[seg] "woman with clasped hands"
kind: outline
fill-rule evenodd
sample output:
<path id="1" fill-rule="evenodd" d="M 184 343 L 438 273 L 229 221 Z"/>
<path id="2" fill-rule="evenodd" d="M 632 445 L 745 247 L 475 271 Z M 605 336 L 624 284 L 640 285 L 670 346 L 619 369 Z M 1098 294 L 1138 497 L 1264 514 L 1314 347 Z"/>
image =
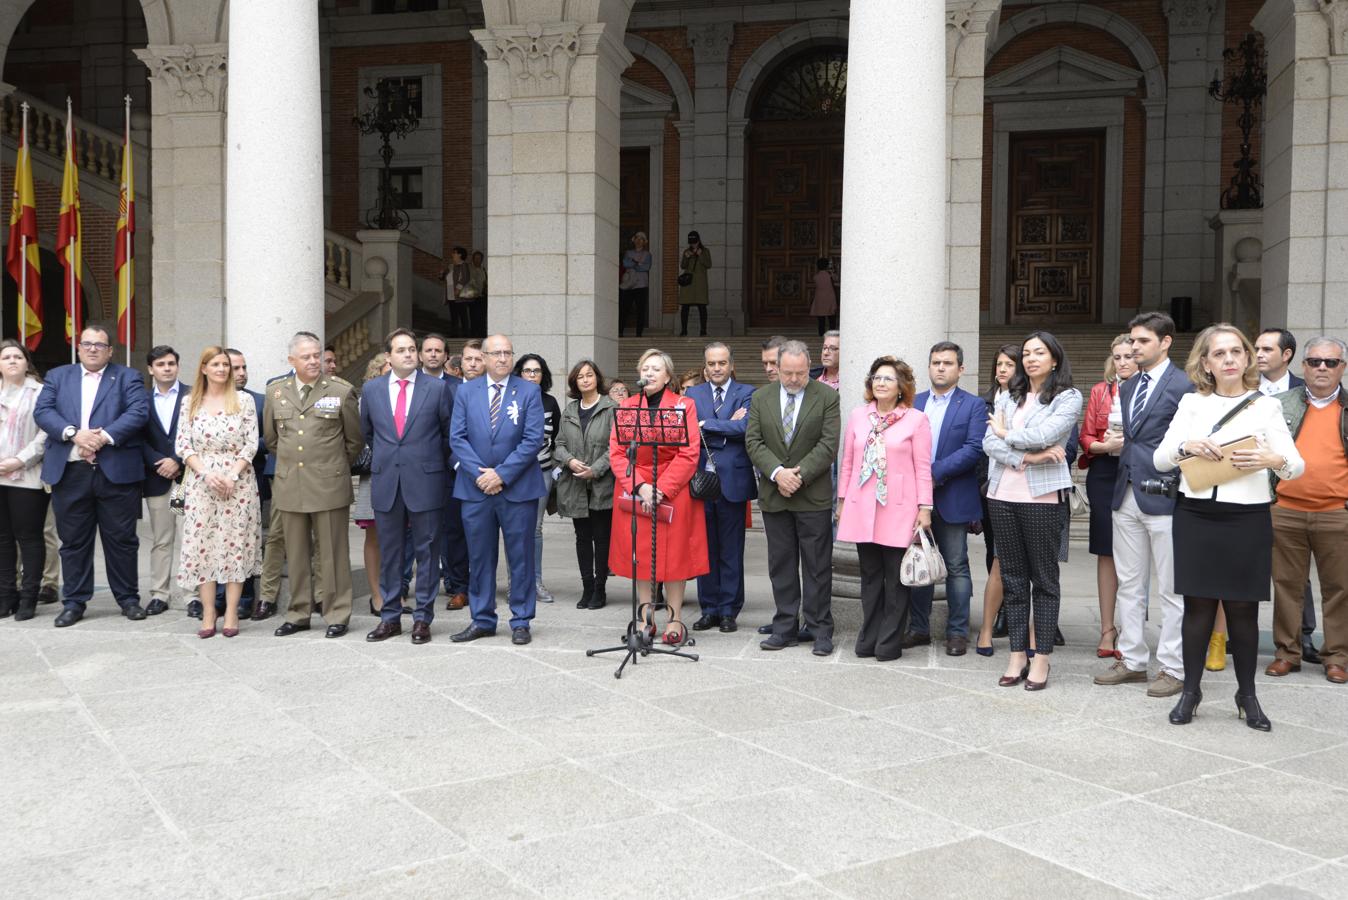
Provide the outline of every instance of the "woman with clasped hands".
<path id="1" fill-rule="evenodd" d="M 872 363 L 864 387 L 865 404 L 852 411 L 842 434 L 843 446 L 838 477 L 837 540 L 856 542 L 859 559 L 863 620 L 855 647 L 855 656 L 887 661 L 901 657 L 901 641 L 908 622 L 909 588 L 900 582 L 900 569 L 905 552 L 920 530 L 930 528 L 933 490 L 931 471 L 932 436 L 927 416 L 910 408 L 916 390 L 911 367 L 892 356 L 882 356 Z"/>
<path id="2" fill-rule="evenodd" d="M 1269 511 L 1273 496 L 1268 469 L 1284 480 L 1299 477 L 1305 468 L 1276 399 L 1261 395 L 1255 353 L 1248 339 L 1233 325 L 1221 323 L 1207 327 L 1197 338 L 1185 369 L 1196 390 L 1182 398 L 1165 436 L 1154 453 L 1153 464 L 1161 473 L 1175 469 L 1183 458 L 1228 459 L 1236 469 L 1249 473 L 1202 492 L 1190 488 L 1187 478 L 1181 474 L 1173 524 L 1175 592 L 1183 596 L 1182 653 L 1185 674 L 1183 694 L 1169 716 L 1171 724 L 1189 724 L 1200 702 L 1205 658 L 1219 603 L 1225 612 L 1238 689 L 1235 698 L 1238 714 L 1252 728 L 1268 732 L 1272 727 L 1255 697 L 1259 603 L 1269 601 L 1273 534 Z M 1253 436 L 1256 440 L 1254 449 L 1226 450 L 1221 444 Z"/>

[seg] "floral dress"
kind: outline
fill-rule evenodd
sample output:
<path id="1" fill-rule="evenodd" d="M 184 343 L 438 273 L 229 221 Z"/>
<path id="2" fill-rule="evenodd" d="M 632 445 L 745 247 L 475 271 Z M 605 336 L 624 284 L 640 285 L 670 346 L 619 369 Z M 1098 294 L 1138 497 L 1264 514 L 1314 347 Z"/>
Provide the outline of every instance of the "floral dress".
<path id="1" fill-rule="evenodd" d="M 223 500 L 207 487 L 204 476 L 187 469 L 185 473 L 185 504 L 177 582 L 183 589 L 194 590 L 204 582 L 238 583 L 260 573 L 262 556 L 259 495 L 255 474 L 250 465 L 241 472 L 232 497 Z M 238 413 L 200 414 L 189 420 L 190 396 L 182 400 L 175 454 L 185 461 L 191 455 L 197 455 L 208 472 L 226 472 L 237 459 L 251 462 L 258 445 L 258 424 L 253 399 L 245 393 L 238 392 Z"/>

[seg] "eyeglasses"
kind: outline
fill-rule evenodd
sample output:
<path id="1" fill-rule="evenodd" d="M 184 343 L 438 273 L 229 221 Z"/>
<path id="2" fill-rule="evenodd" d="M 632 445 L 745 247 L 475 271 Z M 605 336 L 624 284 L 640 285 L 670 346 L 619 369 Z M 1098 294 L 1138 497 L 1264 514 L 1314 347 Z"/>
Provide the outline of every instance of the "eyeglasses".
<path id="1" fill-rule="evenodd" d="M 1306 357 L 1303 361 L 1307 368 L 1324 368 L 1332 370 L 1344 365 L 1344 359 L 1326 358 Z"/>
<path id="2" fill-rule="evenodd" d="M 513 355 L 513 350 L 499 350 L 497 351 L 484 351 L 484 355 L 497 358 L 507 358 Z"/>
<path id="3" fill-rule="evenodd" d="M 891 383 L 897 383 L 898 379 L 896 377 L 888 375 L 875 375 L 870 378 L 872 383 L 880 383 L 884 384 Z"/>
<path id="4" fill-rule="evenodd" d="M 78 345 L 80 349 L 88 351 L 103 351 L 108 349 L 112 346 L 108 343 L 102 342 L 97 342 L 81 341 Z"/>
<path id="5" fill-rule="evenodd" d="M 525 368 L 521 370 L 523 375 L 542 375 L 542 369 L 535 367 L 530 368 Z"/>

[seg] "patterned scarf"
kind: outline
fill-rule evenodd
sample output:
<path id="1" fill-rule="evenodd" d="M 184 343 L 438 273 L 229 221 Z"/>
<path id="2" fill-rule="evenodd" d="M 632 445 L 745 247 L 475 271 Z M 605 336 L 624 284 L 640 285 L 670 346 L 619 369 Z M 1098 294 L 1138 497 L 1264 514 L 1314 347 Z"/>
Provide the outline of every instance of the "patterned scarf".
<path id="1" fill-rule="evenodd" d="M 883 507 L 887 502 L 887 456 L 885 446 L 884 432 L 900 418 L 899 412 L 895 409 L 882 418 L 877 411 L 869 412 L 871 430 L 866 440 L 858 485 L 864 485 L 871 475 L 875 475 L 877 483 L 875 489 L 876 500 Z"/>

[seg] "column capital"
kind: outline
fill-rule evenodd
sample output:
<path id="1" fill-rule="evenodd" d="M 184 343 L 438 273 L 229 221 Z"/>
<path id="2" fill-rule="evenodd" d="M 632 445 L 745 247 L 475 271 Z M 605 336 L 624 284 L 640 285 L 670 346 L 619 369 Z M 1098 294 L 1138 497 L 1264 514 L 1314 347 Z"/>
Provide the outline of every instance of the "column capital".
<path id="1" fill-rule="evenodd" d="M 604 24 L 582 24 L 574 22 L 535 23 L 523 25 L 503 25 L 473 30 L 471 34 L 482 48 L 488 61 L 503 61 L 510 71 L 511 99 L 561 98 L 570 95 L 570 74 L 576 59 L 582 55 L 595 55 L 607 59 L 621 72 L 634 60 L 612 33 L 613 29 Z"/>
<path id="2" fill-rule="evenodd" d="M 1343 55 L 1348 54 L 1348 0 L 1318 0 L 1320 9 L 1326 20 L 1329 31 L 1331 54 L 1336 55 Z"/>
<path id="3" fill-rule="evenodd" d="M 224 107 L 227 66 L 227 43 L 211 43 L 195 45 L 151 45 L 133 52 L 150 69 L 150 81 L 167 89 L 168 107 L 164 112 L 173 113 L 202 112 L 222 112 Z"/>
<path id="4" fill-rule="evenodd" d="M 695 65 L 724 63 L 728 61 L 729 51 L 734 35 L 734 22 L 712 22 L 689 26 L 687 30 L 687 46 L 694 51 Z"/>
<path id="5" fill-rule="evenodd" d="M 1212 16 L 1217 6 L 1217 0 L 1163 0 L 1163 11 L 1169 21 L 1170 33 L 1175 34 L 1197 34 L 1206 33 Z"/>

